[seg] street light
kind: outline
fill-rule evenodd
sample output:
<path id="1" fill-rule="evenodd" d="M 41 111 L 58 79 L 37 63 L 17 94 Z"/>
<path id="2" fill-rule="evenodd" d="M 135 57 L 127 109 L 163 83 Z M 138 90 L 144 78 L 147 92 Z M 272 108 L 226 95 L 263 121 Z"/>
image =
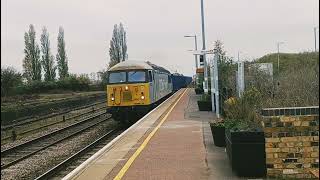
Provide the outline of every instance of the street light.
<path id="1" fill-rule="evenodd" d="M 280 57 L 279 52 L 280 54 L 279 50 L 280 52 L 279 48 L 280 50 L 280 45 L 285 43 L 283 42 L 277 42 L 278 56 L 277 69 L 278 67 L 278 75 L 279 73 L 279 61 Z"/>
<path id="2" fill-rule="evenodd" d="M 195 45 L 195 51 L 197 51 L 197 36 L 196 35 L 190 36 L 192 35 L 186 35 L 183 37 L 189 38 L 190 37 L 194 37 Z M 195 60 L 196 70 L 198 67 L 197 54 L 196 56 L 195 54 Z"/>
<path id="3" fill-rule="evenodd" d="M 204 13 L 203 0 L 201 0 L 201 17 L 202 27 L 201 25 L 202 29 L 202 44 L 203 42 L 202 50 L 206 50 L 205 35 L 204 18 Z M 207 67 L 206 56 L 204 53 L 203 57 L 204 63 L 204 73 L 205 86 L 204 88 L 206 94 L 208 90 L 208 82 Z"/>
<path id="4" fill-rule="evenodd" d="M 317 41 L 316 34 L 316 30 L 320 27 L 314 27 L 314 43 L 315 53 L 317 51 L 316 46 Z"/>

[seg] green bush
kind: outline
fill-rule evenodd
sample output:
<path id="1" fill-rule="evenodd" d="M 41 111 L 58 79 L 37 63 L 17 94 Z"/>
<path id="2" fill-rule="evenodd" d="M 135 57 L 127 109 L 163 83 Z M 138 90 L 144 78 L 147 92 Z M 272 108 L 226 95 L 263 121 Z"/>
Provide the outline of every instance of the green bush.
<path id="1" fill-rule="evenodd" d="M 241 130 L 246 130 L 252 128 L 256 128 L 260 126 L 259 121 L 259 117 L 257 111 L 257 110 L 261 108 L 261 95 L 259 91 L 255 88 L 250 88 L 250 89 L 246 91 L 242 94 L 241 98 L 233 99 L 235 100 L 225 102 L 224 110 L 225 112 L 225 118 L 226 128 L 230 129 Z"/>
<path id="2" fill-rule="evenodd" d="M 278 72 L 277 68 L 277 60 L 278 54 L 271 54 L 261 57 L 254 62 L 263 63 L 272 63 L 274 68 L 273 74 L 273 78 L 267 78 L 261 77 L 261 73 L 250 74 L 250 79 L 252 79 L 256 82 L 252 84 L 263 94 L 264 100 L 264 107 L 292 107 L 315 106 L 319 106 L 319 52 L 306 52 L 302 53 L 280 53 L 279 70 Z M 270 79 L 267 81 L 265 80 Z"/>
<path id="3" fill-rule="evenodd" d="M 105 90 L 105 80 L 101 83 L 97 84 L 92 84 L 88 76 L 84 74 L 78 76 L 74 74 L 71 74 L 67 77 L 63 79 L 55 81 L 32 81 L 27 83 L 23 83 L 22 76 L 18 71 L 11 67 L 1 68 L 1 97 L 8 96 L 19 95 L 23 95 L 39 93 L 57 92 L 66 91 L 78 91 L 101 90 Z M 106 74 L 104 72 L 104 77 Z"/>
<path id="4" fill-rule="evenodd" d="M 200 100 L 201 101 L 211 101 L 211 93 L 207 93 L 209 94 L 202 94 Z"/>
<path id="5" fill-rule="evenodd" d="M 81 76 L 78 77 L 74 75 L 70 75 L 70 76 L 64 79 L 56 81 L 42 82 L 44 81 L 34 81 L 30 83 L 26 84 L 21 84 L 12 88 L 13 90 L 12 95 L 32 94 L 37 93 L 45 93 L 58 90 L 63 91 L 87 91 L 92 89 L 95 90 L 99 90 L 104 89 L 93 85 L 95 87 L 91 88 L 89 77 Z"/>
<path id="6" fill-rule="evenodd" d="M 252 126 L 253 128 L 253 124 L 248 121 L 244 121 L 239 119 L 226 119 L 224 123 L 225 128 L 228 129 L 235 131 L 246 131 L 251 129 Z"/>
<path id="7" fill-rule="evenodd" d="M 210 126 L 221 127 L 225 127 L 225 125 L 224 121 L 219 120 L 221 121 L 218 120 L 216 121 L 212 121 L 210 122 Z"/>
<path id="8" fill-rule="evenodd" d="M 6 68 L 1 68 L 1 97 L 9 95 L 12 95 L 14 87 L 18 85 L 22 85 L 22 75 L 13 68 L 12 67 L 8 67 Z"/>

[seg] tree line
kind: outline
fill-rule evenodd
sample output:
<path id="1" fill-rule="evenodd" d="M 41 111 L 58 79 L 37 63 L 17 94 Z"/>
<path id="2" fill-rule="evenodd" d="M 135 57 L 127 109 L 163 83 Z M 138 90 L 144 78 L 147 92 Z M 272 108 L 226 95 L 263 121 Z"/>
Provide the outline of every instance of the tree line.
<path id="1" fill-rule="evenodd" d="M 97 73 L 99 77 L 100 81 L 91 82 L 88 76 L 84 75 L 77 75 L 69 73 L 68 66 L 68 60 L 66 50 L 66 46 L 64 38 L 64 29 L 59 26 L 57 50 L 56 57 L 52 54 L 51 50 L 48 29 L 44 26 L 42 29 L 42 33 L 40 37 L 40 47 L 37 42 L 36 37 L 36 32 L 33 24 L 30 24 L 28 31 L 24 33 L 24 41 L 25 45 L 24 49 L 23 68 L 22 74 L 12 67 L 1 68 L 1 96 L 5 96 L 9 95 L 37 93 L 60 89 L 61 90 L 103 90 L 107 79 L 107 70 L 103 70 Z M 127 49 L 127 43 L 126 32 L 122 23 L 114 25 L 112 37 L 110 41 L 109 52 L 110 60 L 107 69 L 122 61 L 124 61 L 128 58 Z M 58 74 L 60 78 L 56 78 Z M 25 78 L 26 84 L 24 81 Z"/>
<path id="2" fill-rule="evenodd" d="M 65 79 L 68 75 L 68 61 L 66 52 L 65 47 L 64 34 L 64 30 L 61 26 L 59 29 L 57 41 L 58 41 L 56 59 L 51 52 L 49 34 L 46 27 L 43 27 L 42 32 L 40 39 L 41 45 L 41 50 L 36 40 L 36 34 L 34 26 L 30 24 L 28 32 L 25 32 L 24 37 L 25 46 L 24 51 L 25 56 L 23 60 L 23 76 L 26 78 L 28 82 L 37 81 L 42 81 L 42 69 L 44 72 L 44 81 L 54 81 L 56 78 L 56 69 L 58 69 L 59 79 Z M 57 62 L 55 64 L 55 58 Z"/>

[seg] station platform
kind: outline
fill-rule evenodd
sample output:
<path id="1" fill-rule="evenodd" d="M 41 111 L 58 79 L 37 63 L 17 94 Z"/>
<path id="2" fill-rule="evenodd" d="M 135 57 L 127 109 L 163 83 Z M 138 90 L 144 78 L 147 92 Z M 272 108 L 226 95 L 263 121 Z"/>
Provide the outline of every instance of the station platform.
<path id="1" fill-rule="evenodd" d="M 137 180 L 145 179 L 186 180 L 202 180 L 206 179 L 229 180 L 234 180 L 241 179 L 233 173 L 229 164 L 224 148 L 214 146 L 210 127 L 208 122 L 215 119 L 215 115 L 211 112 L 201 112 L 198 110 L 197 103 L 199 96 L 194 93 L 194 89 L 189 88 L 185 89 L 181 89 L 141 119 L 82 164 L 62 179 L 92 180 L 95 179 L 114 179 Z"/>

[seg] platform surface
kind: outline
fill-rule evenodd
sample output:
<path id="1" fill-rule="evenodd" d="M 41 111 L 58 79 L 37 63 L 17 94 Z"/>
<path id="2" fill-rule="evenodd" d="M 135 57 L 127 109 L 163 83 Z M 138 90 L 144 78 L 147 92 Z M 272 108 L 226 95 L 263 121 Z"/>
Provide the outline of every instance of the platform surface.
<path id="1" fill-rule="evenodd" d="M 215 119 L 215 115 L 211 112 L 198 112 L 197 101 L 200 97 L 194 94 L 194 89 L 183 89 L 172 96 L 165 102 L 126 132 L 122 137 L 118 139 L 109 147 L 101 150 L 90 159 L 64 178 L 67 179 L 124 179 L 129 180 L 152 179 L 159 179 L 174 180 L 178 179 L 189 180 L 215 179 L 220 180 L 228 179 L 232 180 L 241 179 L 232 173 L 224 148 L 214 146 L 211 131 L 208 122 Z"/>

